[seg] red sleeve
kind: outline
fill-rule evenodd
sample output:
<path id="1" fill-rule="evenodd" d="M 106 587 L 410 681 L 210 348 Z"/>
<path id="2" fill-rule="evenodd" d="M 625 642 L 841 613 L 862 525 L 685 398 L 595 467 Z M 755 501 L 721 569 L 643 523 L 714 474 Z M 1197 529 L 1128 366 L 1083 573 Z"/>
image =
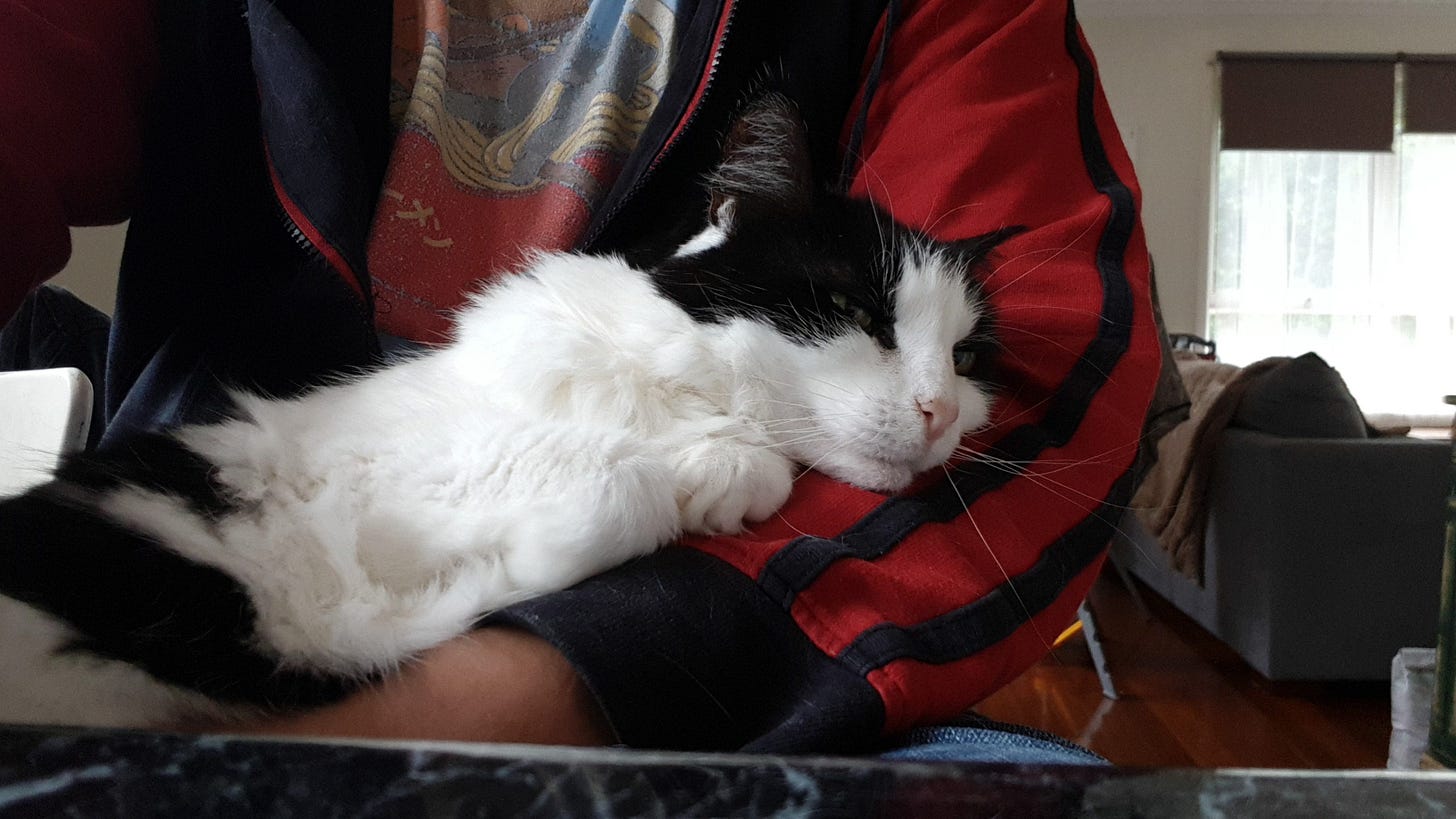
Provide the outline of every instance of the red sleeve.
<path id="1" fill-rule="evenodd" d="M 967 3 L 962 0 L 904 2 L 892 32 L 867 115 L 853 190 L 870 195 L 902 221 L 950 240 L 1018 223 L 1031 229 L 1003 246 L 988 285 L 1004 344 L 1005 388 L 992 424 L 975 442 L 985 455 L 907 496 L 887 499 L 811 475 L 801 480 L 780 524 L 769 524 L 749 538 L 720 538 L 694 544 L 758 579 L 819 649 L 871 683 L 883 701 L 886 732 L 951 717 L 998 689 L 1042 657 L 1074 615 L 1101 564 L 1113 528 L 1134 487 L 1134 458 L 1161 361 L 1149 294 L 1149 261 L 1137 213 L 1141 195 L 1067 0 Z M 838 532 L 822 539 L 799 536 L 798 532 Z"/>
<path id="2" fill-rule="evenodd" d="M 154 67 L 152 3 L 147 0 L 0 0 L 0 119 L 6 124 L 0 131 L 0 269 L 0 322 L 8 318 L 31 289 L 60 270 L 70 254 L 68 226 L 117 222 L 126 218 L 138 160 L 141 109 Z"/>

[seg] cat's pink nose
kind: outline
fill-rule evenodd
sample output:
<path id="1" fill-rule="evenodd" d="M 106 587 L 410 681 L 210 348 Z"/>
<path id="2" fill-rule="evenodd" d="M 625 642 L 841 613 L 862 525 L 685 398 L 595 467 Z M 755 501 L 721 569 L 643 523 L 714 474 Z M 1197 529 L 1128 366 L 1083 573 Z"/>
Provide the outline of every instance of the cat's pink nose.
<path id="1" fill-rule="evenodd" d="M 959 407 L 957 403 L 939 398 L 934 398 L 927 401 L 918 399 L 917 404 L 922 414 L 925 425 L 927 442 L 933 442 L 941 438 L 945 433 L 956 421 L 959 415 Z"/>

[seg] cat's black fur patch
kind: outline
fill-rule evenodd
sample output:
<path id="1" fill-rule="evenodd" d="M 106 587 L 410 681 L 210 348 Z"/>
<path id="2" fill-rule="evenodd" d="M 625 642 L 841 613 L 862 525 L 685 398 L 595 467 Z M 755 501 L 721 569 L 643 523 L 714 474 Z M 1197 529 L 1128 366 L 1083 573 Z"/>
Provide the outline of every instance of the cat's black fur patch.
<path id="1" fill-rule="evenodd" d="M 728 237 L 718 246 L 696 254 L 667 259 L 653 273 L 657 288 L 699 322 L 721 322 L 740 317 L 768 322 L 787 337 L 808 343 L 858 329 L 852 312 L 835 304 L 836 293 L 871 316 L 871 333 L 885 346 L 893 348 L 893 291 L 904 273 L 899 253 L 882 251 L 879 237 L 883 234 L 890 244 L 913 241 L 913 235 L 876 210 L 870 203 L 827 196 L 806 213 L 756 212 L 751 202 L 739 202 Z"/>
<path id="2" fill-rule="evenodd" d="M 1023 230 L 1013 226 L 959 242 L 941 243 L 897 224 L 869 202 L 826 195 L 808 213 L 755 212 L 750 204 L 737 206 L 732 229 L 720 245 L 695 254 L 670 258 L 652 272 L 657 289 L 698 321 L 719 323 L 740 317 L 768 322 L 787 337 L 806 343 L 857 330 L 854 308 L 868 312 L 871 322 L 868 333 L 887 349 L 894 349 L 894 292 L 904 274 L 902 249 L 915 244 L 947 254 L 953 262 L 970 272 L 1001 242 Z M 979 280 L 968 274 L 966 299 L 983 306 L 983 319 L 966 343 L 990 352 L 995 343 Z M 848 299 L 850 310 L 835 304 L 836 293 Z"/>
<path id="3" fill-rule="evenodd" d="M 97 492 L 132 486 L 168 494 L 183 499 L 195 512 L 216 519 L 236 509 L 234 505 L 215 480 L 213 464 L 181 444 L 177 439 L 164 433 L 148 432 L 129 437 L 124 443 L 104 450 L 66 459 L 56 472 L 57 479 Z"/>
<path id="4" fill-rule="evenodd" d="M 863 329 L 885 349 L 894 349 L 894 292 L 903 276 L 906 251 L 914 245 L 944 253 L 968 270 L 1021 228 L 1008 228 L 957 242 L 941 243 L 899 224 L 873 204 L 815 187 L 804 124 L 790 100 L 771 93 L 748 105 L 724 139 L 724 161 L 706 180 L 708 221 L 726 235 L 718 245 L 699 252 L 665 259 L 652 270 L 657 289 L 699 322 L 722 322 L 739 317 L 768 322 L 786 337 L 808 343 Z M 967 299 L 980 302 L 979 285 L 968 276 Z"/>
<path id="5" fill-rule="evenodd" d="M 310 707 L 335 702 L 356 688 L 363 682 L 280 667 L 277 658 L 257 648 L 256 613 L 244 587 L 222 571 L 190 561 L 150 539 L 102 518 L 93 507 L 93 488 L 127 479 L 81 468 L 86 461 L 78 458 L 67 469 L 91 481 L 90 487 L 56 481 L 0 503 L 0 593 L 38 608 L 73 627 L 79 635 L 68 648 L 135 665 L 162 682 L 197 691 L 222 702 L 282 708 Z M 155 483 L 157 463 L 142 468 L 142 478 Z"/>
<path id="6" fill-rule="evenodd" d="M 120 446 L 67 458 L 57 470 L 56 480 L 19 497 L 0 501 L 0 552 L 6 565 L 0 576 L 0 592 L 46 612 L 74 628 L 79 635 L 64 650 L 85 652 L 137 666 L 162 682 L 200 692 L 219 701 L 280 708 L 309 707 L 336 701 L 358 686 L 358 681 L 281 668 L 276 657 L 257 649 L 256 612 L 245 589 L 229 575 L 176 554 L 150 538 L 108 520 L 95 508 L 101 497 L 123 488 L 149 490 L 179 499 L 204 518 L 216 519 L 238 510 L 214 478 L 214 465 L 167 433 L 136 434 Z"/>

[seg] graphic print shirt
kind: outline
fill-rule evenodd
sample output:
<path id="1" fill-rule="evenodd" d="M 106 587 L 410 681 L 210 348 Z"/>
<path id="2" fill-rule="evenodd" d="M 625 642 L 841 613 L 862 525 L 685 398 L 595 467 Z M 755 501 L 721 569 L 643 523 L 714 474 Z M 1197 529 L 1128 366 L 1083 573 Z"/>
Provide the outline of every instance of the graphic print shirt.
<path id="1" fill-rule="evenodd" d="M 379 330 L 426 343 L 446 340 L 452 311 L 480 281 L 520 265 L 530 249 L 568 249 L 578 241 L 656 108 L 672 65 L 675 0 L 396 0 L 390 105 L 398 133 L 370 235 L 368 252 Z"/>

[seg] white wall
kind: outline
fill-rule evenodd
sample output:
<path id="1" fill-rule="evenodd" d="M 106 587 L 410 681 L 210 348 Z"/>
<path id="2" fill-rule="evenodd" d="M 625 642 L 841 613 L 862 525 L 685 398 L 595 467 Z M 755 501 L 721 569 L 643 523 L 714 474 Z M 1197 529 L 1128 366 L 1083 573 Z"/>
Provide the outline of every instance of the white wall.
<path id="1" fill-rule="evenodd" d="M 88 303 L 110 314 L 115 301 L 117 272 L 119 267 L 126 226 L 122 225 L 79 228 L 71 228 L 72 254 L 65 269 L 53 279 L 52 283 L 68 289 Z"/>
<path id="2" fill-rule="evenodd" d="M 1456 0 L 1263 0 L 1081 0 L 1076 8 L 1097 58 L 1110 104 L 1129 147 L 1144 191 L 1144 222 L 1156 269 L 1162 304 L 1170 331 L 1204 332 L 1211 188 L 1217 108 L 1216 54 L 1219 50 L 1360 53 L 1456 53 Z"/>

